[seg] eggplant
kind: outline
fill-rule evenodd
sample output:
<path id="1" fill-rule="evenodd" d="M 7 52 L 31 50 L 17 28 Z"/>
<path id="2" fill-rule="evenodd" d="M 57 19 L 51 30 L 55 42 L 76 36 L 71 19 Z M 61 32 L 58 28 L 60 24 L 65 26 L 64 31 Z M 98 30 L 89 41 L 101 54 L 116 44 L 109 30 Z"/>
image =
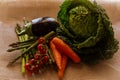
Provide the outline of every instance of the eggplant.
<path id="1" fill-rule="evenodd" d="M 18 35 L 22 35 L 25 34 L 37 36 L 40 37 L 38 36 L 43 36 L 51 31 L 56 31 L 56 28 L 60 26 L 58 22 L 53 18 L 49 17 L 43 17 L 34 19 L 30 22 L 28 22 L 25 26 L 24 24 L 25 28 L 25 29 L 21 31 Z"/>

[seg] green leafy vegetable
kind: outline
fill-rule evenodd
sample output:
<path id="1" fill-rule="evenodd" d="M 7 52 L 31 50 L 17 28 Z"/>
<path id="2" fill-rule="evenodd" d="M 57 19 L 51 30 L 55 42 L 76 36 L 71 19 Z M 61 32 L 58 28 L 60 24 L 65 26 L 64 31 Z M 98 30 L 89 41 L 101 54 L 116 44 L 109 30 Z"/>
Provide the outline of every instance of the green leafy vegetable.
<path id="1" fill-rule="evenodd" d="M 62 4 L 58 13 L 58 21 L 60 22 L 61 26 L 62 27 L 57 28 L 57 35 L 65 41 L 77 52 L 84 62 L 89 63 L 95 63 L 101 60 L 112 58 L 113 54 L 118 50 L 118 42 L 114 37 L 114 32 L 112 26 L 112 24 L 109 18 L 104 9 L 100 6 L 94 1 L 95 2 L 91 2 L 88 0 L 65 0 Z"/>

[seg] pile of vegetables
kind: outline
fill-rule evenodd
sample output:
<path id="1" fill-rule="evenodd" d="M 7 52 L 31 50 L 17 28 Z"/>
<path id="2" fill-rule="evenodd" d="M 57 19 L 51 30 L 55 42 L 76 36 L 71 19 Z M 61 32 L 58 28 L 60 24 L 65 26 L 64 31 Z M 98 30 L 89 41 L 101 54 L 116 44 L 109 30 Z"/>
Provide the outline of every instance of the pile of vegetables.
<path id="1" fill-rule="evenodd" d="M 24 26 L 17 24 L 17 26 L 15 30 L 19 40 L 19 42 L 13 43 L 9 45 L 9 46 L 13 47 L 7 51 L 10 52 L 16 50 L 22 49 L 22 53 L 12 61 L 10 62 L 9 62 L 8 66 L 13 65 L 11 64 L 15 63 L 20 57 L 22 61 L 22 72 L 23 74 L 27 73 L 28 76 L 32 76 L 31 75 L 40 73 L 44 67 L 46 67 L 55 63 L 58 68 L 58 75 L 59 79 L 62 79 L 64 74 L 65 69 L 68 61 L 70 59 L 75 63 L 83 62 L 89 64 L 93 64 L 97 63 L 101 60 L 104 60 L 112 58 L 114 54 L 118 49 L 118 42 L 114 37 L 114 32 L 112 26 L 112 24 L 108 16 L 103 8 L 94 1 L 95 2 L 91 2 L 88 0 L 65 0 L 61 5 L 57 17 L 58 21 L 57 22 L 54 18 L 48 17 L 43 17 L 35 19 L 31 21 L 24 21 Z"/>
<path id="2" fill-rule="evenodd" d="M 112 58 L 113 54 L 118 50 L 118 42 L 114 37 L 114 32 L 112 26 L 112 24 L 108 16 L 103 8 L 94 1 L 93 3 L 88 0 L 65 0 L 62 5 L 61 4 L 60 10 L 58 14 L 58 21 L 61 23 L 59 24 L 63 27 L 58 28 L 57 31 L 58 36 L 62 39 L 73 48 L 76 53 L 81 57 L 82 61 L 89 64 L 94 63 L 96 63 L 100 61 L 101 60 L 105 60 L 111 58 Z"/>

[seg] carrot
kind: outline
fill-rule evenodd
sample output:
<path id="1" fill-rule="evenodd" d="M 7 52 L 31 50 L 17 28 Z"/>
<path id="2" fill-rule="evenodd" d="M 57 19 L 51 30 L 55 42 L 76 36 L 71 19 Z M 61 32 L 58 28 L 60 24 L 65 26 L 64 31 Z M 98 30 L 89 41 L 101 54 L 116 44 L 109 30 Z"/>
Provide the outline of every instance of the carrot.
<path id="1" fill-rule="evenodd" d="M 68 57 L 67 56 L 63 54 L 62 57 L 62 69 L 60 69 L 58 70 L 58 74 L 59 80 L 63 80 L 62 79 L 64 75 L 65 69 L 68 61 Z"/>
<path id="2" fill-rule="evenodd" d="M 50 41 L 50 47 L 52 50 L 53 56 L 58 67 L 59 69 L 63 68 L 61 66 L 61 62 L 62 58 L 61 54 L 56 48 L 56 47 L 52 41 Z"/>
<path id="3" fill-rule="evenodd" d="M 76 63 L 79 63 L 80 62 L 80 58 L 72 49 L 72 48 L 61 39 L 57 37 L 54 37 L 52 40 L 52 41 L 55 45 L 57 48 L 58 49 L 61 51 L 63 52 L 61 53 L 64 53 L 66 55 Z"/>

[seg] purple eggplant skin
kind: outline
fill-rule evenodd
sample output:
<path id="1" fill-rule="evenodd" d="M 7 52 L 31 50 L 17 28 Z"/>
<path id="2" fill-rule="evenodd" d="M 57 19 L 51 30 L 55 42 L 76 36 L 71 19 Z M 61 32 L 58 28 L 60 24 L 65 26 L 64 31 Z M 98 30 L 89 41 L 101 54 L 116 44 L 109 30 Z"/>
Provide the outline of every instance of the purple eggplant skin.
<path id="1" fill-rule="evenodd" d="M 54 18 L 48 17 L 43 17 L 41 18 L 37 18 L 32 20 L 32 29 L 31 27 L 33 35 L 38 36 L 43 36 L 51 31 L 56 31 L 56 28 L 61 26 L 59 24 Z"/>

